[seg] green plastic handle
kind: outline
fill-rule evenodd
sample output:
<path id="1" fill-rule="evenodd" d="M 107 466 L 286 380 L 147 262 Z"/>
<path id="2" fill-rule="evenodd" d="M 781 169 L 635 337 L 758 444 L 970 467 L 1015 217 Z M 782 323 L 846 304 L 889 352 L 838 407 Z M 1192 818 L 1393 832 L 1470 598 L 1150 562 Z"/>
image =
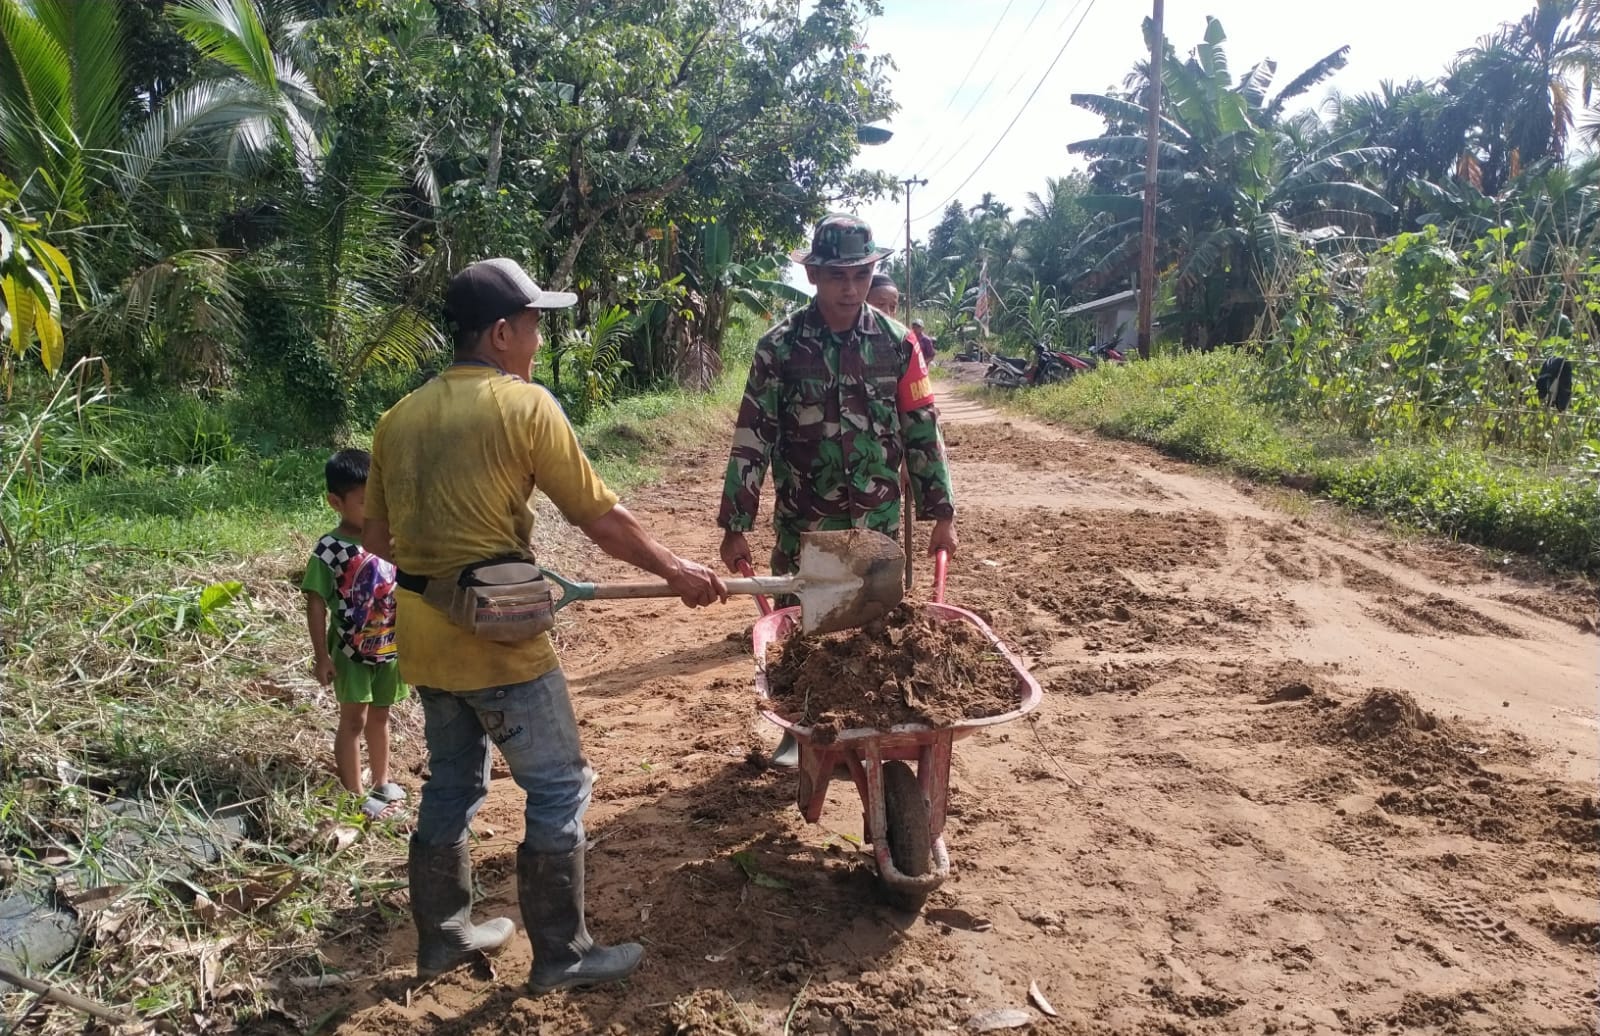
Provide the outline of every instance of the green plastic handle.
<path id="1" fill-rule="evenodd" d="M 572 603 L 595 599 L 596 584 L 591 582 L 580 582 L 569 580 L 549 569 L 540 567 L 544 576 L 562 588 L 563 594 L 553 605 L 553 610 L 558 611 Z"/>

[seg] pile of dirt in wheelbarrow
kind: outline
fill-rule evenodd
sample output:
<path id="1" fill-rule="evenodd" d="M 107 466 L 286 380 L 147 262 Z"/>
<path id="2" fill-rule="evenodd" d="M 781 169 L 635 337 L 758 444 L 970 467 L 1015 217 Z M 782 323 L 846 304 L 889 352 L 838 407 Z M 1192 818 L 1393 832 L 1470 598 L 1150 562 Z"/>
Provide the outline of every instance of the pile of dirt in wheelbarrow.
<path id="1" fill-rule="evenodd" d="M 885 617 L 859 629 L 821 636 L 794 636 L 769 648 L 767 663 L 768 686 L 776 711 L 790 721 L 810 726 L 817 741 L 827 741 L 846 729 L 885 729 L 904 722 L 946 727 L 962 720 L 1000 715 L 1017 707 L 1017 673 L 978 628 L 963 622 L 932 620 L 917 603 L 903 602 Z"/>

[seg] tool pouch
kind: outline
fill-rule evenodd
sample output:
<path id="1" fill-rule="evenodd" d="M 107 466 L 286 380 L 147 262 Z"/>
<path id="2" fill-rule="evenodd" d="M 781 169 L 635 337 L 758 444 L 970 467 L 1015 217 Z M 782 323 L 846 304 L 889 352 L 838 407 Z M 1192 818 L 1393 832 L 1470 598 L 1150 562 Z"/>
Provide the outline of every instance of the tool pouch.
<path id="1" fill-rule="evenodd" d="M 552 588 L 536 564 L 520 557 L 503 557 L 474 563 L 461 570 L 454 580 L 437 578 L 427 579 L 420 592 L 426 602 L 446 615 L 452 623 L 486 640 L 503 643 L 515 643 L 528 640 L 553 628 L 555 608 Z M 401 585 L 406 586 L 414 577 L 401 579 Z"/>

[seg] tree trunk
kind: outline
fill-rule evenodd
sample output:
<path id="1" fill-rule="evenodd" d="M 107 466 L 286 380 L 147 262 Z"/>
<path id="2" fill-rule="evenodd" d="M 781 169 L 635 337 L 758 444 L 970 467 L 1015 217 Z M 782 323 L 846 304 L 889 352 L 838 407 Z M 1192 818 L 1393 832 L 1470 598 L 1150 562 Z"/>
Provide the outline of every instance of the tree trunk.
<path id="1" fill-rule="evenodd" d="M 665 197 L 688 182 L 688 171 L 683 171 L 657 187 L 622 194 L 591 210 L 574 232 L 567 248 L 551 276 L 551 286 L 559 290 L 569 283 L 579 255 L 587 239 L 608 215 L 630 204 L 648 204 Z"/>
<path id="2" fill-rule="evenodd" d="M 503 135 L 505 119 L 503 113 L 496 118 L 491 133 L 488 151 L 485 184 L 489 193 L 493 194 L 497 189 L 503 155 Z"/>

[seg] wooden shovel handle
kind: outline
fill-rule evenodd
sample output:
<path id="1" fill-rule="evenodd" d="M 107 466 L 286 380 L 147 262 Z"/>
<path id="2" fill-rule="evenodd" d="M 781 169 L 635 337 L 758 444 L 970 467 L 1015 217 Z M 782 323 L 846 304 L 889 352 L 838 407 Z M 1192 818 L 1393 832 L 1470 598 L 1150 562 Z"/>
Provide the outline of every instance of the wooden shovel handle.
<path id="1" fill-rule="evenodd" d="M 941 550 L 936 553 L 934 571 L 934 595 L 933 599 L 935 603 L 944 603 L 946 582 L 949 554 L 948 550 Z"/>
<path id="2" fill-rule="evenodd" d="M 773 610 L 770 600 L 765 595 L 756 595 L 754 599 L 760 613 L 764 616 L 771 614 Z M 755 578 L 755 573 L 750 563 L 741 559 L 738 565 L 741 574 L 748 578 Z"/>
<path id="3" fill-rule="evenodd" d="M 679 596 L 664 581 L 596 584 L 593 590 L 593 600 L 667 598 Z M 792 576 L 766 576 L 724 580 L 724 585 L 732 595 L 774 595 L 794 592 L 799 578 Z"/>

